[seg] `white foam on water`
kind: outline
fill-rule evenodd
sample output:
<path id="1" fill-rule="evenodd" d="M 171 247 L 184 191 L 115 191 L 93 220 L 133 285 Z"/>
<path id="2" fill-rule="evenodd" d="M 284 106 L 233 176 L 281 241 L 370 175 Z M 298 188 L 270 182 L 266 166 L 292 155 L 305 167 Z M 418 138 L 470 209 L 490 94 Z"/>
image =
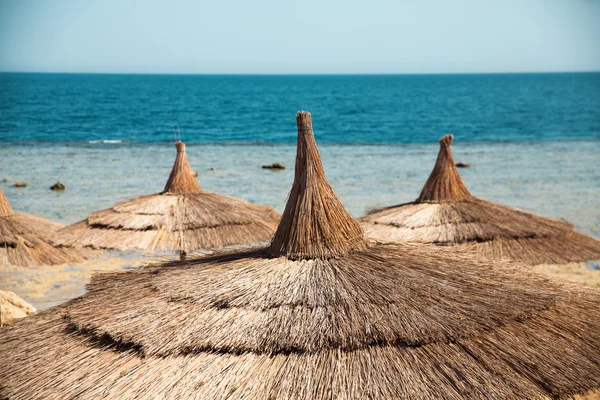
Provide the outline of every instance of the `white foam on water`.
<path id="1" fill-rule="evenodd" d="M 123 140 L 91 140 L 87 143 L 94 144 L 100 144 L 98 143 L 107 144 L 114 144 L 123 143 Z"/>

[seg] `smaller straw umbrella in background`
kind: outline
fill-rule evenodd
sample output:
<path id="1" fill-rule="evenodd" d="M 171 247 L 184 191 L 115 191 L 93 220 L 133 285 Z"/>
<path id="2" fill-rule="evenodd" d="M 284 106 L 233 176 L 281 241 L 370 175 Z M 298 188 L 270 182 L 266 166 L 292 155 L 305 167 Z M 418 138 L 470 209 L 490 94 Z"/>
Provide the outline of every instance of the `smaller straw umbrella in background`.
<path id="1" fill-rule="evenodd" d="M 42 218 L 22 213 L 15 212 L 0 189 L 0 266 L 18 266 L 22 267 L 52 265 L 80 262 L 92 257 L 100 255 L 100 252 L 89 249 L 78 249 L 64 245 L 53 245 L 51 241 L 57 231 L 62 225 L 51 222 Z"/>
<path id="2" fill-rule="evenodd" d="M 178 261 L 136 271 L 95 275 L 84 297 L 14 324 L 0 333 L 0 399 L 55 398 L 253 400 L 276 399 L 301 400 L 352 399 L 538 399 L 563 398 L 600 387 L 600 292 L 571 284 L 563 284 L 535 274 L 429 246 L 403 245 L 380 246 L 367 241 L 357 221 L 352 219 L 326 180 L 308 112 L 297 114 L 298 136 L 295 178 L 283 216 L 269 247 Z"/>
<path id="3" fill-rule="evenodd" d="M 451 147 L 453 135 L 446 135 L 440 139 L 440 149 L 435 166 L 416 201 L 376 210 L 359 219 L 363 228 L 369 237 L 382 242 L 414 242 L 446 246 L 474 247 L 480 255 L 493 258 L 505 258 L 522 262 L 528 265 L 551 264 L 563 264 L 600 259 L 600 241 L 575 231 L 573 225 L 567 222 L 542 217 L 502 205 L 479 199 L 471 195 L 459 175 L 453 159 Z"/>
<path id="4" fill-rule="evenodd" d="M 270 240 L 280 216 L 271 207 L 253 204 L 237 198 L 202 191 L 192 171 L 188 161 L 185 144 L 179 141 L 175 144 L 177 154 L 172 170 L 164 189 L 161 193 L 143 196 L 117 203 L 109 209 L 94 212 L 86 219 L 64 228 L 56 235 L 56 243 L 61 244 L 122 251 L 141 250 L 151 254 L 157 252 L 178 251 L 183 260 L 189 251 L 217 249 L 233 245 L 249 245 Z"/>

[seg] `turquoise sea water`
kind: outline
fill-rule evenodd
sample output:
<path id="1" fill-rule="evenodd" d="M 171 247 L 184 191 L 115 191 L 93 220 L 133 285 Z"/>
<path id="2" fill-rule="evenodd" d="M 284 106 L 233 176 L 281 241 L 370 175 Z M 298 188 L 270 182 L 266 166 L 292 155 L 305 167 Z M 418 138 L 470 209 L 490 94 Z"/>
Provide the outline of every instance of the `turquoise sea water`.
<path id="1" fill-rule="evenodd" d="M 179 125 L 186 142 L 293 142 L 295 137 L 295 112 L 302 109 L 311 111 L 322 142 L 343 143 L 401 143 L 432 142 L 449 131 L 462 140 L 493 140 L 512 141 L 550 139 L 600 138 L 600 73 L 546 74 L 317 76 L 204 76 L 182 75 L 4 74 L 0 74 L 0 141 L 11 142 L 47 141 L 55 142 L 119 140 L 134 142 L 165 142 L 173 139 L 172 127 Z"/>

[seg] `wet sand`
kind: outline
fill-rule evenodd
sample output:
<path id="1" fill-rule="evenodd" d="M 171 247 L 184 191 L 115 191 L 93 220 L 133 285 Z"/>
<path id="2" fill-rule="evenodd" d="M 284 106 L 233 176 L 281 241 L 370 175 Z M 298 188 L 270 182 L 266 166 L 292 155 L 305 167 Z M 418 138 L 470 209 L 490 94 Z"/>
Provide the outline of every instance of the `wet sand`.
<path id="1" fill-rule="evenodd" d="M 85 285 L 94 273 L 122 270 L 138 269 L 152 260 L 135 254 L 106 253 L 98 258 L 81 263 L 56 266 L 24 267 L 8 267 L 0 269 L 0 289 L 14 292 L 20 297 L 31 304 L 39 311 L 62 303 L 85 293 Z"/>
<path id="2" fill-rule="evenodd" d="M 541 265 L 535 266 L 531 269 L 536 272 L 545 274 L 552 277 L 572 282 L 579 283 L 598 288 L 600 288 L 600 271 L 598 262 L 589 262 L 587 263 L 574 263 L 559 265 Z"/>

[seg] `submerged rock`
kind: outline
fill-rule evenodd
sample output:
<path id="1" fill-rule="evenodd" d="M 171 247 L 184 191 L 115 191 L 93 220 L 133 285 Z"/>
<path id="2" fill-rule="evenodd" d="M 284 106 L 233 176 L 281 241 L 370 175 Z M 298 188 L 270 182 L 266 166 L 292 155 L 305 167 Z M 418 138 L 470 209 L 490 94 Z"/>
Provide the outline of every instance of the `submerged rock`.
<path id="1" fill-rule="evenodd" d="M 195 177 L 198 177 L 199 175 L 199 173 L 195 171 L 192 171 L 192 175 Z"/>
<path id="2" fill-rule="evenodd" d="M 20 182 L 16 182 L 13 186 L 19 188 L 27 187 L 28 186 L 27 183 L 22 182 L 18 181 Z"/>
<path id="3" fill-rule="evenodd" d="M 278 170 L 287 168 L 283 164 L 279 163 L 271 163 L 273 164 L 263 165 L 262 168 L 265 169 L 274 169 Z"/>
<path id="4" fill-rule="evenodd" d="M 0 290 L 0 326 L 9 323 L 15 319 L 22 318 L 36 312 L 36 309 L 30 304 L 12 292 Z"/>
<path id="5" fill-rule="evenodd" d="M 66 188 L 66 186 L 62 183 L 59 181 L 50 187 L 50 190 L 55 191 L 64 191 Z"/>
<path id="6" fill-rule="evenodd" d="M 2 181 L 3 183 L 8 182 L 8 179 L 6 178 L 5 177 Z"/>
<path id="7" fill-rule="evenodd" d="M 467 168 L 471 166 L 469 165 L 471 164 L 462 162 L 458 162 L 455 164 L 457 168 Z"/>

